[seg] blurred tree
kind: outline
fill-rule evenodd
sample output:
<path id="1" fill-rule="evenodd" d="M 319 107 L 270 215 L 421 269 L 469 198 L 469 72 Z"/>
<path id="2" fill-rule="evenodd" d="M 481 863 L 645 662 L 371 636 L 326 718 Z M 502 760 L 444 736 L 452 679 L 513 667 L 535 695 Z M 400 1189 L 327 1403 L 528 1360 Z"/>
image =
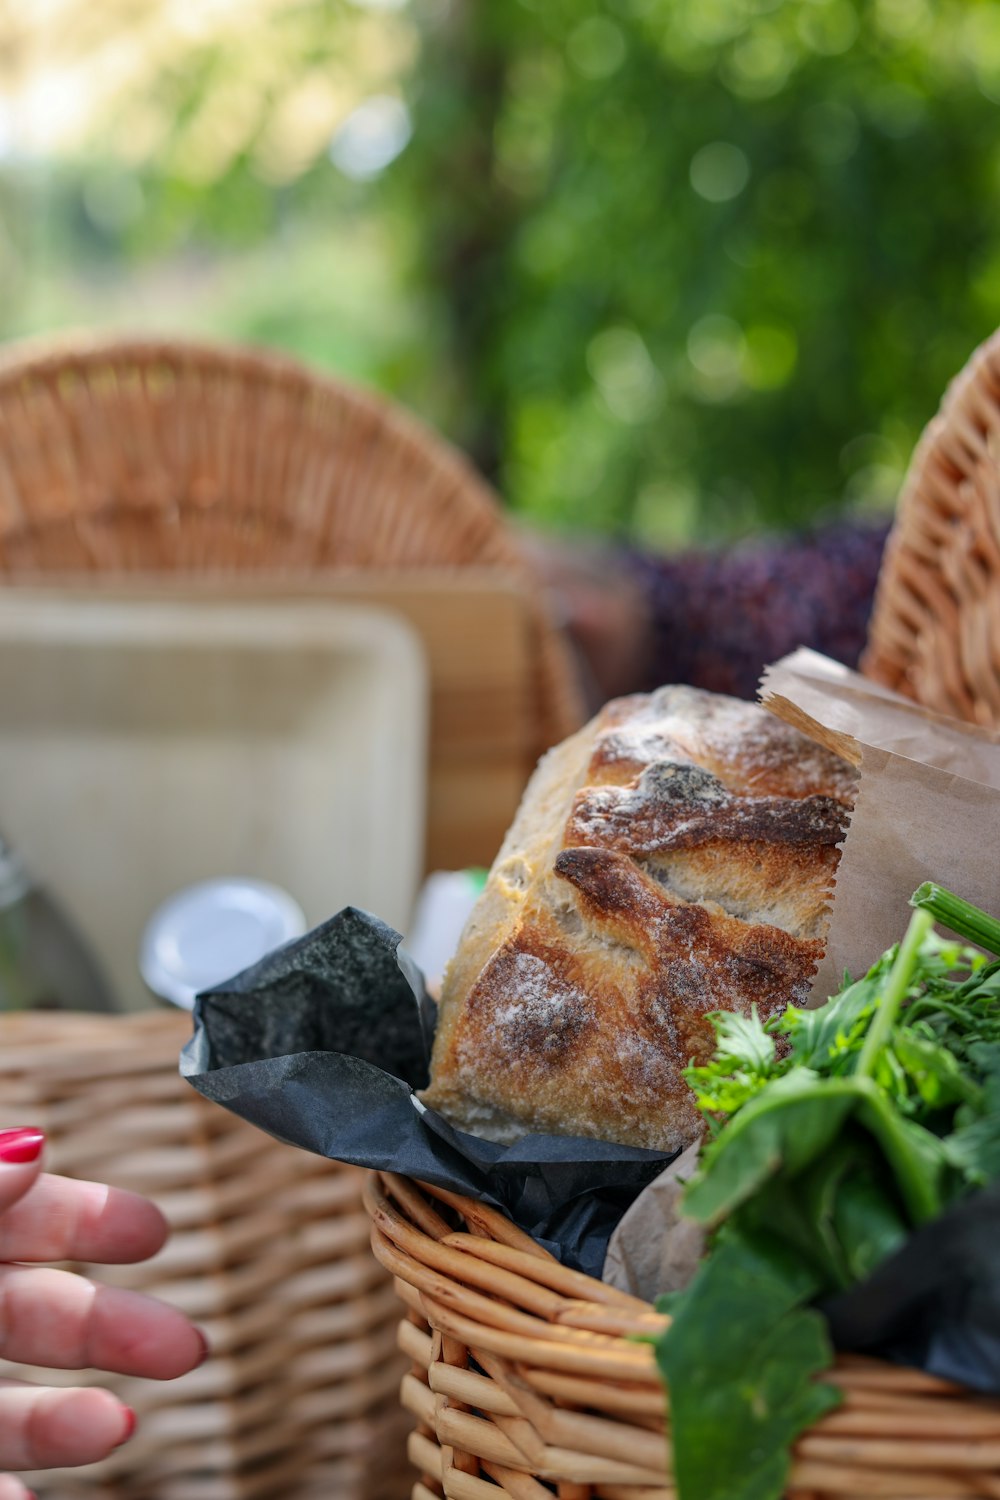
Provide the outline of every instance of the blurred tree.
<path id="1" fill-rule="evenodd" d="M 522 0 L 503 6 L 424 0 L 422 51 L 412 77 L 413 140 L 397 171 L 421 227 L 418 265 L 441 310 L 454 395 L 444 418 L 521 510 L 553 524 L 622 533 L 656 544 L 797 523 L 834 509 L 890 505 L 915 437 L 972 347 L 1000 321 L 1000 8 L 989 0 Z"/>
<path id="2" fill-rule="evenodd" d="M 416 335 L 420 306 L 401 290 L 393 218 L 378 201 L 377 174 L 406 144 L 410 125 L 399 92 L 399 79 L 413 64 L 417 36 L 403 0 L 105 0 L 50 0 L 34 5 L 0 0 L 0 279 L 0 337 L 17 337 L 68 325 L 184 332 L 269 343 L 359 379 L 394 387 L 425 342 Z"/>
<path id="3" fill-rule="evenodd" d="M 918 433 L 971 348 L 1000 322 L 1000 7 L 992 0 L 381 0 L 48 0 L 44 7 L 0 0 L 0 274 L 6 279 L 0 330 L 8 335 L 84 320 L 166 325 L 270 342 L 388 388 L 464 444 L 519 511 L 546 524 L 664 546 L 798 524 L 838 510 L 888 507 Z"/>

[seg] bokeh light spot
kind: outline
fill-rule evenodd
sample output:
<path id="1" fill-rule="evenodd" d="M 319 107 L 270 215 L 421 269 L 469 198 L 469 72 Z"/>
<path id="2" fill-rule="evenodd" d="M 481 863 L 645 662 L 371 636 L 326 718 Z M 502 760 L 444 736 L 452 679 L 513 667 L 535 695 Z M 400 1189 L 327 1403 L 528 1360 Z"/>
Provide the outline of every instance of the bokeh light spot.
<path id="1" fill-rule="evenodd" d="M 631 423 L 644 421 L 652 415 L 658 404 L 663 384 L 662 379 L 641 336 L 632 328 L 617 326 L 602 331 L 591 340 L 587 350 L 587 366 L 610 412 L 619 420 Z"/>
<path id="2" fill-rule="evenodd" d="M 750 175 L 750 166 L 747 156 L 739 147 L 724 141 L 715 141 L 701 148 L 692 158 L 690 166 L 690 180 L 695 191 L 703 198 L 712 203 L 722 203 L 733 199 L 741 193 L 746 186 Z"/>
<path id="3" fill-rule="evenodd" d="M 827 3 L 803 7 L 798 20 L 798 31 L 803 41 L 812 51 L 821 55 L 835 56 L 846 52 L 857 38 L 860 26 L 858 15 L 849 0 L 827 0 Z"/>
<path id="4" fill-rule="evenodd" d="M 606 17 L 594 16 L 580 23 L 571 33 L 567 42 L 567 51 L 570 61 L 579 73 L 588 78 L 597 80 L 609 77 L 621 67 L 626 55 L 626 43 L 621 29 Z"/>
<path id="5" fill-rule="evenodd" d="M 697 488 L 689 475 L 682 474 L 653 480 L 642 486 L 637 493 L 633 524 L 637 539 L 642 544 L 656 550 L 671 551 L 687 542 L 696 528 L 699 498 Z"/>
<path id="6" fill-rule="evenodd" d="M 796 55 L 775 26 L 758 26 L 735 43 L 723 68 L 723 78 L 730 90 L 743 98 L 760 99 L 773 97 L 784 87 L 796 62 Z"/>
<path id="7" fill-rule="evenodd" d="M 348 177 L 362 181 L 375 177 L 401 153 L 409 141 L 412 131 L 409 113 L 400 99 L 388 95 L 377 95 L 368 99 L 349 115 L 335 135 L 329 149 L 330 159 Z"/>
<path id="8" fill-rule="evenodd" d="M 687 354 L 695 376 L 695 388 L 702 397 L 711 401 L 725 401 L 743 389 L 746 341 L 742 330 L 733 319 L 717 314 L 709 314 L 697 321 L 690 330 L 687 341 Z"/>

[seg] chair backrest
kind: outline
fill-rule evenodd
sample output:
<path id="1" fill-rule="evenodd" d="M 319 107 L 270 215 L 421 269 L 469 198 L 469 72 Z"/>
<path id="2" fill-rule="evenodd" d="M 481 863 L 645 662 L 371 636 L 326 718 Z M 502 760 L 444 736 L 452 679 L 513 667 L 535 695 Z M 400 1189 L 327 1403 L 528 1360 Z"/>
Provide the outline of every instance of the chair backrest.
<path id="1" fill-rule="evenodd" d="M 567 646 L 546 616 L 538 588 L 489 490 L 458 454 L 394 406 L 274 356 L 186 344 L 116 343 L 11 350 L 0 364 L 0 585 L 98 584 L 124 593 L 183 585 L 196 593 L 220 586 L 257 597 L 329 591 L 397 609 L 421 635 L 429 658 L 432 699 L 428 835 L 431 862 L 451 865 L 492 858 L 537 753 L 575 728 L 582 714 Z M 402 1446 L 388 1283 L 369 1255 L 357 1173 L 272 1142 L 197 1098 L 176 1075 L 176 1051 L 189 1028 L 177 1017 L 96 1018 L 0 1016 L 7 1096 L 49 1133 L 56 1169 L 141 1187 L 161 1198 L 177 1233 L 163 1257 L 121 1273 L 131 1286 L 161 1292 L 207 1322 L 220 1354 L 165 1396 L 143 1384 L 133 1395 L 142 1412 L 139 1438 L 95 1475 L 62 1479 L 61 1496 L 113 1493 L 125 1500 L 263 1500 L 341 1495 L 347 1500 L 400 1496 Z"/>
<path id="2" fill-rule="evenodd" d="M 938 414 L 930 423 L 916 449 L 901 494 L 880 577 L 862 670 L 874 679 L 938 711 L 987 727 L 1000 727 L 1000 331 L 979 348 L 946 392 Z"/>
<path id="3" fill-rule="evenodd" d="M 245 598 L 335 592 L 398 610 L 421 635 L 429 658 L 432 698 L 428 834 L 432 862 L 456 864 L 492 858 L 536 754 L 575 728 L 580 716 L 571 659 L 492 494 L 459 455 L 393 405 L 275 356 L 179 343 L 116 343 L 12 348 L 0 364 L 0 586 L 97 586 L 123 592 L 230 589 Z M 56 1169 L 140 1187 L 160 1198 L 177 1232 L 164 1256 L 121 1274 L 134 1287 L 161 1292 L 206 1322 L 220 1354 L 178 1387 L 128 1390 L 142 1412 L 140 1437 L 99 1472 L 61 1480 L 60 1495 L 111 1493 L 136 1500 L 241 1500 L 342 1495 L 348 1500 L 380 1500 L 403 1492 L 391 1305 L 386 1279 L 369 1256 L 357 1173 L 277 1144 L 198 1099 L 177 1076 L 176 1053 L 189 1028 L 181 1017 L 0 1017 L 7 1096 L 47 1130 Z M 264 1203 L 265 1236 L 249 1211 Z"/>
<path id="4" fill-rule="evenodd" d="M 522 595 L 528 646 L 524 661 L 532 743 L 521 749 L 520 783 L 540 752 L 576 728 L 582 717 L 581 699 L 567 644 L 546 613 L 540 590 L 492 492 L 456 451 L 396 405 L 271 353 L 177 341 L 115 340 L 12 346 L 0 363 L 0 581 L 40 583 L 53 578 L 108 580 L 135 573 L 181 576 L 279 574 L 289 579 L 358 575 L 450 573 L 459 581 L 468 569 L 487 570 Z"/>

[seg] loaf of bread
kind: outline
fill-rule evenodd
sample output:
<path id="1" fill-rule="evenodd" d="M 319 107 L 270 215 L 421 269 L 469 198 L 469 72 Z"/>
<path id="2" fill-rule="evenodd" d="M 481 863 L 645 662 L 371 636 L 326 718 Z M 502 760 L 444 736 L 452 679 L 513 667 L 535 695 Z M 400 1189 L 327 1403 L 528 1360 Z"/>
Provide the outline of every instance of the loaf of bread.
<path id="1" fill-rule="evenodd" d="M 856 785 L 852 768 L 755 705 L 682 686 L 610 702 L 594 721 L 547 755 L 537 768 L 444 978 L 426 1102 L 463 1129 L 503 1142 L 533 1131 L 572 1134 L 673 1152 L 691 1142 L 701 1126 L 681 1070 L 712 1055 L 713 1033 L 705 1013 L 725 1009 L 748 1014 L 753 1004 L 762 1019 L 805 997 L 822 952 L 835 871 Z"/>

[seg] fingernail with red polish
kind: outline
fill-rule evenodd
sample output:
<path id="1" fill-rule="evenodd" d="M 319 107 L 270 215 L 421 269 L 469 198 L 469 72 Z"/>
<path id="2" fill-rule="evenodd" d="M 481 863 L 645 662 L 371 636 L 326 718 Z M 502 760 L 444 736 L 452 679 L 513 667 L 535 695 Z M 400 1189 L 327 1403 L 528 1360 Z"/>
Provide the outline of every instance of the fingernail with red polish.
<path id="1" fill-rule="evenodd" d="M 124 1431 L 122 1436 L 116 1446 L 121 1446 L 131 1438 L 136 1430 L 137 1420 L 135 1412 L 130 1408 L 123 1406 L 121 1407 L 124 1423 Z"/>
<path id="2" fill-rule="evenodd" d="M 45 1140 L 43 1132 L 33 1127 L 0 1130 L 0 1162 L 13 1165 L 31 1163 L 38 1159 L 42 1151 Z"/>

